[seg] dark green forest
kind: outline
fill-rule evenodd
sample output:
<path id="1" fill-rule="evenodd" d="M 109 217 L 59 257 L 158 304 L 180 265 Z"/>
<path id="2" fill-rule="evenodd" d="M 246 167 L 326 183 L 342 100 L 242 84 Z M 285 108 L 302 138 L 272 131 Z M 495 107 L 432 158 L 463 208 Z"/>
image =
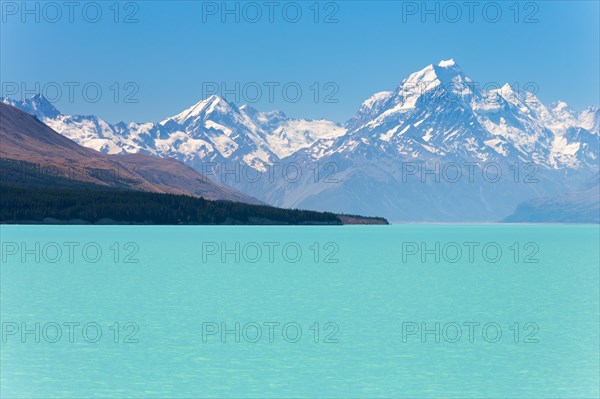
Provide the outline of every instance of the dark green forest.
<path id="1" fill-rule="evenodd" d="M 268 206 L 253 205 L 224 201 L 213 201 L 181 195 L 161 194 L 137 191 L 105 190 L 95 190 L 75 188 L 53 188 L 25 187 L 12 184 L 0 183 L 0 219 L 1 223 L 28 222 L 37 222 L 72 223 L 77 222 L 96 223 L 159 224 L 285 224 L 293 225 L 304 224 L 341 224 L 340 220 L 335 214 L 310 211 L 281 209 Z"/>
<path id="2" fill-rule="evenodd" d="M 215 201 L 183 195 L 163 194 L 132 190 L 126 187 L 94 184 L 75 180 L 50 173 L 41 173 L 30 163 L 0 158 L 0 223 L 99 224 L 162 224 L 166 225 L 185 224 L 213 225 L 226 224 L 239 224 L 258 225 L 281 224 L 289 225 L 316 224 L 336 225 L 343 224 L 363 223 L 388 224 L 384 218 L 369 218 L 323 212 L 284 209 L 263 205 L 255 205 L 226 201 Z"/>

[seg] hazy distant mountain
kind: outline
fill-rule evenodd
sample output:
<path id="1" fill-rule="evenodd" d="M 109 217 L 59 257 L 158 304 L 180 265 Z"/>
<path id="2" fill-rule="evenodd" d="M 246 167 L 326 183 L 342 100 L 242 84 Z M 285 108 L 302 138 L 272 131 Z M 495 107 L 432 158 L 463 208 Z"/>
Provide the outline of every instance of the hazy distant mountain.
<path id="1" fill-rule="evenodd" d="M 192 169 L 173 159 L 162 159 L 140 154 L 113 155 L 105 154 L 81 146 L 57 133 L 36 118 L 14 107 L 0 103 L 0 157 L 5 167 L 11 160 L 13 180 L 26 175 L 41 179 L 57 176 L 73 180 L 104 186 L 115 186 L 150 192 L 184 194 L 203 197 L 207 199 L 219 199 L 259 204 L 260 201 L 214 182 Z M 22 169 L 15 168 L 21 161 Z M 22 176 L 14 176 L 16 170 Z"/>
<path id="2" fill-rule="evenodd" d="M 585 185 L 578 190 L 559 196 L 552 198 L 539 198 L 525 202 L 519 205 L 513 214 L 506 218 L 504 222 L 536 222 L 559 223 L 600 223 L 600 175 L 597 174 Z"/>
<path id="3" fill-rule="evenodd" d="M 182 112 L 159 123 L 120 123 L 112 125 L 94 116 L 64 116 L 40 96 L 22 101 L 2 100 L 32 113 L 59 132 L 81 144 L 108 153 L 144 153 L 160 157 L 173 157 L 203 172 L 209 162 L 221 165 L 217 180 L 276 206 L 387 216 L 391 220 L 452 221 L 491 221 L 506 218 L 522 201 L 543 196 L 556 196 L 575 189 L 598 171 L 600 124 L 600 110 L 594 105 L 578 113 L 562 101 L 546 106 L 533 94 L 505 85 L 496 90 L 484 91 L 450 59 L 424 68 L 410 75 L 394 90 L 378 93 L 365 100 L 355 115 L 343 125 L 323 120 L 315 121 L 289 118 L 279 111 L 260 112 L 246 105 L 239 107 L 216 96 L 203 100 Z M 502 174 L 496 182 L 497 171 Z"/>

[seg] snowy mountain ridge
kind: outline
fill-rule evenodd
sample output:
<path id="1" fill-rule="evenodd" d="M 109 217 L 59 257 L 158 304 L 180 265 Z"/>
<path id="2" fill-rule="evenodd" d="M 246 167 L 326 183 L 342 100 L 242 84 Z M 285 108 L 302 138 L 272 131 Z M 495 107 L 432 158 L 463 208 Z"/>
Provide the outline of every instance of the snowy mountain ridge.
<path id="1" fill-rule="evenodd" d="M 335 164 L 340 183 L 333 186 L 311 181 L 308 173 L 296 183 L 282 180 L 266 183 L 224 182 L 273 205 L 376 215 L 382 214 L 392 220 L 423 220 L 423 214 L 434 209 L 435 220 L 465 220 L 465 213 L 474 208 L 473 220 L 497 220 L 507 215 L 513 203 L 542 194 L 555 195 L 577 181 L 564 180 L 566 175 L 587 178 L 599 168 L 600 109 L 595 105 L 577 112 L 561 101 L 546 106 L 532 93 L 507 85 L 486 91 L 464 73 L 454 60 L 446 60 L 426 67 L 409 75 L 394 90 L 376 93 L 364 101 L 355 115 L 343 125 L 325 120 L 290 119 L 281 111 L 261 112 L 248 105 L 238 106 L 214 95 L 161 122 L 111 124 L 95 116 L 65 116 L 40 95 L 21 101 L 1 99 L 32 114 L 58 132 L 82 145 L 109 153 L 144 153 L 160 157 L 173 157 L 201 171 L 205 163 L 221 163 L 225 166 L 240 165 L 264 172 L 270 165 L 287 162 L 312 170 L 314 164 Z M 437 185 L 409 186 L 398 177 L 405 162 L 441 163 L 493 162 L 506 166 L 531 162 L 546 178 L 546 183 L 528 187 L 518 186 L 504 187 L 515 192 L 498 192 L 499 187 L 465 187 Z M 454 202 L 467 196 L 474 202 L 451 215 L 441 198 Z M 457 190 L 454 197 L 446 196 L 447 191 Z"/>
<path id="2" fill-rule="evenodd" d="M 218 161 L 227 162 L 242 162 L 259 170 L 264 170 L 265 165 L 290 155 L 298 150 L 309 146 L 319 139 L 337 137 L 346 133 L 346 129 L 339 125 L 325 120 L 290 119 L 280 111 L 260 112 L 247 105 L 238 107 L 215 95 L 199 102 L 178 114 L 157 123 L 120 122 L 113 125 L 93 115 L 64 115 L 40 94 L 22 101 L 0 98 L 2 102 L 15 106 L 35 116 L 56 131 L 82 145 L 107 153 L 145 153 L 161 157 L 174 157 L 186 162 Z"/>
<path id="3" fill-rule="evenodd" d="M 64 115 L 41 95 L 19 101 L 4 98 L 0 100 L 36 116 L 55 130 L 80 144 L 108 153 L 130 153 L 141 152 L 159 156 L 175 157 L 187 162 L 194 159 L 241 161 L 260 170 L 270 163 L 315 145 L 314 157 L 319 158 L 341 149 L 333 147 L 323 152 L 323 143 L 316 144 L 320 139 L 326 143 L 341 137 L 364 136 L 369 145 L 397 145 L 398 155 L 419 154 L 422 150 L 443 155 L 456 150 L 448 146 L 449 142 L 464 138 L 485 158 L 490 149 L 503 156 L 513 151 L 522 156 L 531 157 L 549 167 L 561 167 L 561 161 L 575 168 L 579 160 L 572 157 L 578 150 L 577 143 L 567 142 L 565 136 L 570 129 L 580 128 L 596 135 L 600 134 L 600 111 L 597 106 L 589 106 L 579 114 L 562 101 L 546 106 L 532 93 L 514 90 L 508 83 L 499 89 L 483 92 L 467 77 L 453 60 L 446 60 L 411 74 L 393 91 L 378 93 L 365 100 L 356 114 L 342 126 L 325 120 L 290 119 L 280 111 L 260 112 L 246 104 L 238 107 L 215 95 L 198 102 L 180 113 L 157 123 L 118 123 L 113 125 L 93 115 Z M 442 132 L 428 121 L 440 122 L 439 113 L 454 116 L 457 124 Z M 465 136 L 467 129 L 478 133 L 480 137 Z M 414 140 L 399 140 L 400 135 Z"/>

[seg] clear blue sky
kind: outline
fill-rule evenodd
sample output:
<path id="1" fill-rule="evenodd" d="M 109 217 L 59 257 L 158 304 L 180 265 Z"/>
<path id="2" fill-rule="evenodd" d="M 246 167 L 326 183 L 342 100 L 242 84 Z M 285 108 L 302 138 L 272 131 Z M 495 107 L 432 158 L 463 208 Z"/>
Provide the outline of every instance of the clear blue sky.
<path id="1" fill-rule="evenodd" d="M 454 58 L 468 76 L 484 85 L 507 82 L 522 85 L 534 81 L 538 97 L 545 102 L 564 100 L 578 110 L 589 104 L 599 105 L 600 35 L 598 2 L 550 1 L 520 2 L 516 14 L 513 2 L 479 2 L 471 17 L 468 7 L 460 6 L 461 16 L 445 3 L 427 3 L 434 13 L 422 15 L 421 2 L 384 1 L 380 2 L 346 1 L 320 3 L 317 24 L 313 1 L 295 2 L 283 12 L 283 7 L 290 2 L 274 2 L 273 23 L 269 22 L 269 7 L 258 1 L 262 17 L 253 24 L 257 9 L 239 2 L 239 23 L 235 14 L 220 15 L 222 2 L 179 1 L 154 1 L 120 2 L 117 17 L 113 1 L 99 2 L 102 13 L 98 22 L 94 23 L 96 7 L 79 1 L 71 23 L 68 8 L 61 7 L 61 17 L 41 3 L 28 3 L 34 14 L 25 14 L 20 2 L 3 2 L 0 53 L 2 96 L 17 83 L 33 88 L 36 81 L 50 93 L 59 84 L 62 95 L 55 105 L 64 113 L 95 114 L 109 121 L 156 121 L 179 112 L 203 98 L 211 81 L 235 89 L 235 82 L 248 89 L 239 102 L 256 97 L 256 84 L 262 88 L 262 96 L 254 106 L 260 110 L 280 109 L 291 116 L 332 119 L 341 123 L 352 116 L 363 100 L 375 92 L 394 89 L 407 74 L 443 59 Z M 96 81 L 104 93 L 97 103 L 84 99 L 82 86 Z M 283 98 L 282 86 L 290 82 L 298 83 L 289 86 L 288 98 L 295 96 L 295 86 L 303 90 L 303 96 L 294 103 Z M 268 82 L 277 82 L 272 104 L 268 95 Z M 124 103 L 124 95 L 133 93 L 136 87 L 140 90 L 131 96 L 138 103 Z M 68 82 L 80 83 L 69 100 Z M 298 23 L 290 23 L 295 17 L 296 5 L 303 11 Z M 114 101 L 115 81 L 120 88 L 120 99 Z M 132 14 L 137 23 L 123 23 L 124 18 Z M 315 102 L 315 81 L 320 86 L 319 96 Z M 338 103 L 323 102 L 328 94 Z M 324 23 L 325 16 L 332 15 L 333 23 Z M 237 4 L 231 1 L 227 6 L 234 10 Z M 500 5 L 501 17 L 497 17 L 496 5 Z M 14 97 L 24 95 L 22 86 Z"/>

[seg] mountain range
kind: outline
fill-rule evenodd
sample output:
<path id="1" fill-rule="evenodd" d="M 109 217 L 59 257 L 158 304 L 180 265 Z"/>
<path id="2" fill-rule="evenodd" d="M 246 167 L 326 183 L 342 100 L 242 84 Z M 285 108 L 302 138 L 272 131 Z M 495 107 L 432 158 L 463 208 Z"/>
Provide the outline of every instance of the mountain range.
<path id="1" fill-rule="evenodd" d="M 453 60 L 445 60 L 409 75 L 394 90 L 377 93 L 364 101 L 354 116 L 343 124 L 328 121 L 290 118 L 280 111 L 261 112 L 247 105 L 237 106 L 217 96 L 212 96 L 161 122 L 111 124 L 94 115 L 64 115 L 40 95 L 20 101 L 1 99 L 6 103 L 28 112 L 61 134 L 82 145 L 109 154 L 144 154 L 160 158 L 174 158 L 222 183 L 272 205 L 356 214 L 381 215 L 393 221 L 498 221 L 510 215 L 520 203 L 539 197 L 554 197 L 576 190 L 598 172 L 600 125 L 600 109 L 593 105 L 578 113 L 562 101 L 546 106 L 533 94 L 506 84 L 498 89 L 484 90 L 463 72 Z"/>
<path id="2" fill-rule="evenodd" d="M 33 185 L 57 178 L 75 184 L 84 183 L 101 187 L 110 187 L 158 193 L 180 194 L 214 200 L 223 200 L 243 202 L 251 204 L 263 204 L 256 199 L 213 181 L 191 168 L 173 159 L 163 159 L 141 154 L 124 154 L 120 155 L 106 154 L 82 146 L 57 133 L 36 118 L 14 107 L 0 103 L 0 158 L 2 162 L 2 180 Z"/>

